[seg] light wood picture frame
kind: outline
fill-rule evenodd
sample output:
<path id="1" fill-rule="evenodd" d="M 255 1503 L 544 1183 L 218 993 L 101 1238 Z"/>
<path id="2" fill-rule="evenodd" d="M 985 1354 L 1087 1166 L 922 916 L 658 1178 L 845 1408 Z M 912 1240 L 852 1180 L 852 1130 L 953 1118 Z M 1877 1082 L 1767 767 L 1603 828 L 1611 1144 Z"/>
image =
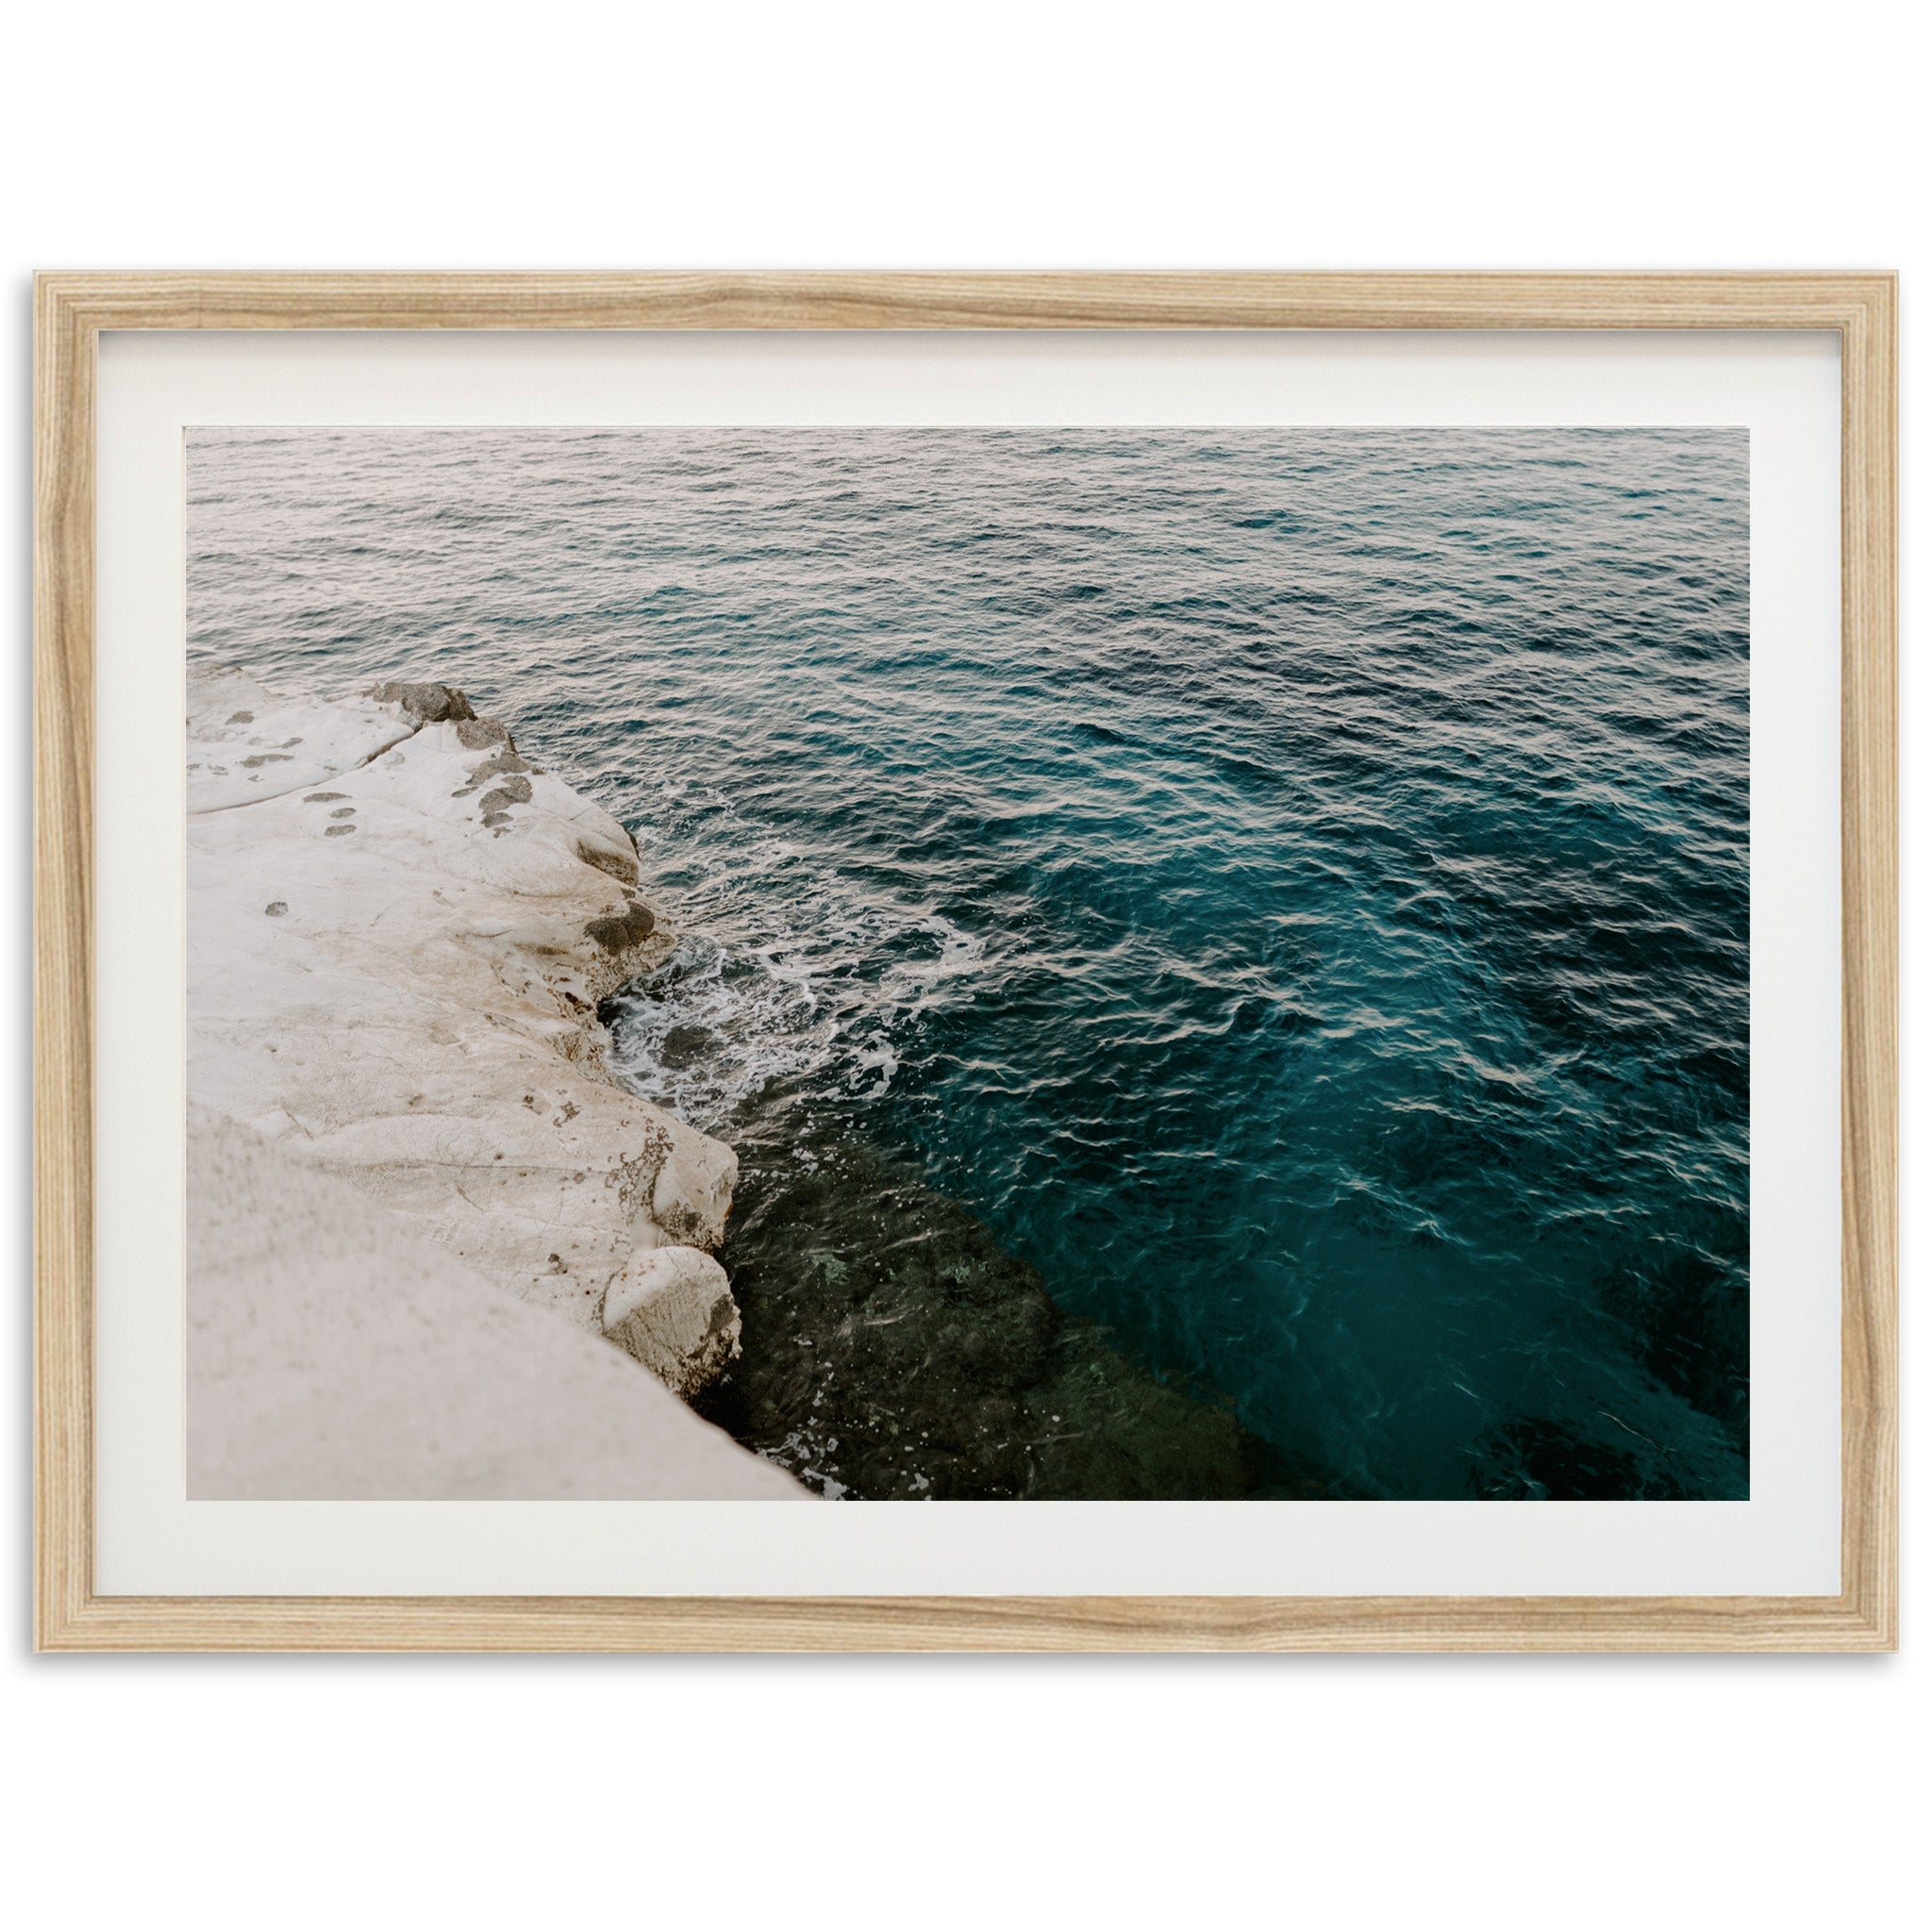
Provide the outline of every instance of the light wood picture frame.
<path id="1" fill-rule="evenodd" d="M 58 273 L 37 280 L 35 395 L 35 1641 L 44 1651 L 874 1650 L 1872 1651 L 1897 1645 L 1897 284 L 1889 274 L 1643 275 L 359 275 Z M 1402 330 L 1822 331 L 1837 335 L 1841 352 L 1842 1204 L 1841 1576 L 1837 1595 L 1772 1597 L 136 1597 L 101 1595 L 94 1583 L 94 1099 L 93 1000 L 95 362 L 102 332 L 200 330 Z"/>

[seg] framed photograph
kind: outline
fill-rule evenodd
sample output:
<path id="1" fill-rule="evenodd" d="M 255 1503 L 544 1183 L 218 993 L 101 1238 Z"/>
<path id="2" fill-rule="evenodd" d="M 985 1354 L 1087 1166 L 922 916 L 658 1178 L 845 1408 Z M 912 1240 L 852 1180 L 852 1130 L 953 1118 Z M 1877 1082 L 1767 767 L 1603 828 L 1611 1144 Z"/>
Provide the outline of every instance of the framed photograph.
<path id="1" fill-rule="evenodd" d="M 37 1641 L 64 1649 L 891 1649 L 1881 1650 L 1896 1643 L 1896 286 L 1890 275 L 54 275 L 37 287 Z"/>

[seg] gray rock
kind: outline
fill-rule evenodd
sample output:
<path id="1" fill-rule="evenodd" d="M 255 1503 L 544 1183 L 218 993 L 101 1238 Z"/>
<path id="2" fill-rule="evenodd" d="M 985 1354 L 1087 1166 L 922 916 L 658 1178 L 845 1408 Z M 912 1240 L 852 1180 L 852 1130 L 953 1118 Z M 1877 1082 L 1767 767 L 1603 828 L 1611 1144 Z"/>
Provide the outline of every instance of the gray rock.
<path id="1" fill-rule="evenodd" d="M 617 955 L 641 942 L 653 934 L 657 920 L 651 908 L 633 899 L 622 913 L 591 920 L 584 927 L 585 936 L 610 954 Z"/>
<path id="2" fill-rule="evenodd" d="M 511 805 L 530 803 L 533 797 L 532 788 L 527 777 L 513 776 L 485 794 L 479 803 L 481 811 L 487 816 L 491 812 L 504 810 Z"/>
<path id="3" fill-rule="evenodd" d="M 463 691 L 441 684 L 385 681 L 372 687 L 367 695 L 377 702 L 396 705 L 418 723 L 432 724 L 452 721 L 475 721 L 475 714 Z"/>

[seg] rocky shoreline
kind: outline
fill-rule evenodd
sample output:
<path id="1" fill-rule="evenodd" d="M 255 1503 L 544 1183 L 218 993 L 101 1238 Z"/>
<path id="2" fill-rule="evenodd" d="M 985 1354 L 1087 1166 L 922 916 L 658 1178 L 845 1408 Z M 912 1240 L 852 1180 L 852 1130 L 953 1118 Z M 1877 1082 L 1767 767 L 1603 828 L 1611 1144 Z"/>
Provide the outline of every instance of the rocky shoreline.
<path id="1" fill-rule="evenodd" d="M 291 1226 L 327 1224 L 317 1200 L 343 1183 L 386 1212 L 361 1227 L 391 1231 L 412 1281 L 435 1274 L 439 1325 L 461 1295 L 422 1255 L 436 1249 L 471 1287 L 482 1330 L 510 1304 L 548 1311 L 592 1344 L 558 1372 L 624 1407 L 628 1395 L 679 1468 L 703 1467 L 685 1495 L 803 1493 L 791 1480 L 673 1400 L 700 1393 L 740 1351 L 740 1314 L 717 1260 L 738 1168 L 732 1150 L 614 1085 L 603 1065 L 599 1001 L 669 955 L 674 936 L 640 892 L 636 844 L 617 820 L 520 755 L 508 729 L 440 683 L 382 684 L 345 701 L 291 696 L 230 666 L 191 673 L 187 748 L 191 1247 L 230 1258 L 190 1281 L 190 1467 L 230 1494 L 395 1494 L 375 1455 L 396 1418 L 355 1406 L 406 1400 L 406 1383 L 378 1376 L 379 1396 L 359 1396 L 350 1364 L 362 1359 L 388 1252 L 335 1251 L 333 1288 L 310 1281 L 304 1327 L 275 1340 L 288 1315 L 277 1272 L 312 1270 L 312 1253 L 275 1240 L 275 1195 L 291 1200 Z M 438 1359 L 460 1386 L 415 1390 L 415 1401 L 463 1421 L 449 1441 L 442 1492 L 465 1494 L 487 1450 L 493 1401 L 526 1416 L 514 1348 Z M 586 1491 L 570 1470 L 568 1405 L 554 1419 L 542 1489 L 511 1472 L 503 1493 L 666 1493 L 648 1467 L 617 1477 L 606 1457 Z M 324 1433 L 308 1462 L 276 1416 L 300 1415 Z M 253 1215 L 265 1218 L 256 1241 L 226 1240 Z M 439 1494 L 434 1468 L 418 1469 L 416 1494 Z"/>

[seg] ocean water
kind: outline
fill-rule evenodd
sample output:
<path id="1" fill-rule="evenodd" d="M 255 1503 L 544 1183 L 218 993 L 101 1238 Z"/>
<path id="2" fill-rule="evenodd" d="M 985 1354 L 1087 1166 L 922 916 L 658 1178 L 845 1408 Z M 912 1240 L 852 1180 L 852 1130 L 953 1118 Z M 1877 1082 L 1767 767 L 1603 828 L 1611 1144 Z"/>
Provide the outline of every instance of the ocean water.
<path id="1" fill-rule="evenodd" d="M 832 1495 L 1334 1495 L 1418 1498 L 1740 1497 L 1748 1493 L 1748 450 L 1743 431 L 1717 429 L 736 429 L 193 431 L 190 441 L 190 648 L 325 690 L 405 674 L 452 682 L 637 831 L 650 889 L 683 931 L 674 960 L 608 1008 L 621 1077 L 739 1147 L 744 1174 L 725 1255 L 745 1313 L 745 1359 L 710 1403 L 717 1419 Z"/>

